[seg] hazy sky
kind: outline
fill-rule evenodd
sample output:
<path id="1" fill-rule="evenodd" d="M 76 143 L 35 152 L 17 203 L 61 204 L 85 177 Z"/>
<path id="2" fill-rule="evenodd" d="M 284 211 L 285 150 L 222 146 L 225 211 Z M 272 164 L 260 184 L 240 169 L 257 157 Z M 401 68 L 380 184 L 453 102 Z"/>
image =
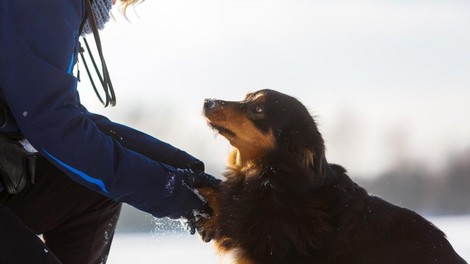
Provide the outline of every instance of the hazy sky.
<path id="1" fill-rule="evenodd" d="M 327 144 L 328 161 L 344 165 L 353 176 L 374 176 L 400 162 L 418 162 L 435 169 L 443 165 L 450 155 L 470 148 L 470 2 L 449 0 L 365 1 L 263 0 L 147 0 L 127 13 L 131 22 L 126 21 L 116 9 L 114 13 L 116 20 L 108 23 L 102 34 L 104 50 L 117 94 L 118 107 L 103 110 L 98 104 L 86 82 L 80 85 L 84 105 L 115 120 L 138 128 L 190 152 L 205 161 L 210 173 L 220 174 L 223 170 L 229 146 L 221 137 L 215 137 L 200 114 L 204 98 L 239 100 L 248 92 L 264 88 L 270 88 L 295 96 L 307 106 L 316 117 Z"/>

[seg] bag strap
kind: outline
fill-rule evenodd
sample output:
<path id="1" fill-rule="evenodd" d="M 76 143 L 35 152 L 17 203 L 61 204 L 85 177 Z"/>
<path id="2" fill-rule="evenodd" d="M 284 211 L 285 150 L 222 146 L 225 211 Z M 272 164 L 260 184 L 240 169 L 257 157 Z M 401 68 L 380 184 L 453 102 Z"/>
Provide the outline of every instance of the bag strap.
<path id="1" fill-rule="evenodd" d="M 92 8 L 90 0 L 85 0 L 86 4 L 86 13 L 85 17 L 80 26 L 80 34 L 82 31 L 87 19 L 88 19 L 94 36 L 96 46 L 100 59 L 101 63 L 101 67 L 103 75 L 101 75 L 99 70 L 93 57 L 88 44 L 85 38 L 83 37 L 84 41 L 93 65 L 100 81 L 103 89 L 105 93 L 105 100 L 102 99 L 96 87 L 83 54 L 84 51 L 82 47 L 80 47 L 80 54 L 85 66 L 88 75 L 91 83 L 96 94 L 97 94 L 98 98 L 105 107 L 109 105 L 114 106 L 116 105 L 116 97 L 106 63 L 103 54 L 101 42 L 95 18 L 93 14 Z"/>

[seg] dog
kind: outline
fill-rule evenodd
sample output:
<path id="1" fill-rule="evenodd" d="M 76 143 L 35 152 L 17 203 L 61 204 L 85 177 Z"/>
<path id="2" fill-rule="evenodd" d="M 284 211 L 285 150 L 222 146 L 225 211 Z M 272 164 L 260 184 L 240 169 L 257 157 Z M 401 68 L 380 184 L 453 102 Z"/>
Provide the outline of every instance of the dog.
<path id="1" fill-rule="evenodd" d="M 198 224 L 198 231 L 206 242 L 212 239 L 220 254 L 231 254 L 235 264 L 461 264 L 466 263 L 454 250 L 442 231 L 413 211 L 393 205 L 377 197 L 370 195 L 350 178 L 343 167 L 328 163 L 325 156 L 325 144 L 314 119 L 303 104 L 293 97 L 268 89 L 247 94 L 243 101 L 228 101 L 205 99 L 203 113 L 211 127 L 228 140 L 233 147 L 224 180 L 219 190 L 204 188 L 198 190 L 206 199 L 213 210 L 213 216 Z"/>

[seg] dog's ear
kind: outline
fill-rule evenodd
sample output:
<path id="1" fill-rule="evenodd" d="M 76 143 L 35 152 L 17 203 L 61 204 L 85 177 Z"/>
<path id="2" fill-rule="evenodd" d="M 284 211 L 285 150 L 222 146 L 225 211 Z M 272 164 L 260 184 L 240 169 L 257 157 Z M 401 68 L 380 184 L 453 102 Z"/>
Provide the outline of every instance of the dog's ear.
<path id="1" fill-rule="evenodd" d="M 309 169 L 313 171 L 315 175 L 319 176 L 323 175 L 326 162 L 324 141 L 312 117 L 309 116 L 308 122 L 299 122 L 295 122 L 293 127 L 291 127 L 287 132 L 285 129 L 279 131 L 279 137 L 281 140 L 283 147 L 288 153 L 290 159 L 294 160 L 301 166 Z"/>
<path id="2" fill-rule="evenodd" d="M 321 134 L 318 130 L 316 125 L 312 117 L 312 124 L 306 127 L 302 128 L 299 135 L 299 139 L 303 145 L 303 158 L 305 166 L 308 166 L 314 170 L 315 174 L 319 176 L 323 174 L 323 168 L 326 162 L 325 155 L 325 150 L 324 141 Z"/>
<path id="3" fill-rule="evenodd" d="M 285 157 L 285 162 L 290 163 L 295 162 L 297 167 L 306 168 L 305 172 L 311 175 L 315 175 L 319 176 L 323 175 L 325 166 L 327 166 L 325 158 L 325 150 L 324 141 L 320 133 L 317 128 L 316 122 L 306 107 L 300 101 L 293 97 L 273 91 L 266 91 L 266 103 L 269 110 L 270 122 L 275 137 L 278 145 L 278 149 L 283 153 L 279 156 Z"/>

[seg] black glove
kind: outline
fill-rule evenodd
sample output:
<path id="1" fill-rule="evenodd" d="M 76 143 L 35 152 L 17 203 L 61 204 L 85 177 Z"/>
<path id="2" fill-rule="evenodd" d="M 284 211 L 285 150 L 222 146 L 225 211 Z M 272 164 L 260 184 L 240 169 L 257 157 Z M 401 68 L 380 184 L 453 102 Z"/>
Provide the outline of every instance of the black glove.
<path id="1" fill-rule="evenodd" d="M 221 186 L 221 180 L 213 176 L 203 172 L 195 172 L 191 173 L 188 173 L 188 174 L 183 181 L 186 185 L 192 188 L 201 188 L 206 187 L 216 189 L 218 190 Z"/>
<path id="2" fill-rule="evenodd" d="M 203 172 L 196 172 L 189 170 L 186 176 L 183 181 L 183 187 L 185 187 L 190 191 L 194 193 L 202 202 L 202 207 L 194 208 L 190 211 L 185 212 L 181 217 L 185 228 L 189 231 L 191 235 L 195 234 L 199 224 L 202 219 L 210 217 L 212 210 L 202 196 L 197 192 L 196 188 L 209 187 L 207 188 L 219 189 L 222 181 L 218 179 L 211 175 L 207 174 Z"/>

